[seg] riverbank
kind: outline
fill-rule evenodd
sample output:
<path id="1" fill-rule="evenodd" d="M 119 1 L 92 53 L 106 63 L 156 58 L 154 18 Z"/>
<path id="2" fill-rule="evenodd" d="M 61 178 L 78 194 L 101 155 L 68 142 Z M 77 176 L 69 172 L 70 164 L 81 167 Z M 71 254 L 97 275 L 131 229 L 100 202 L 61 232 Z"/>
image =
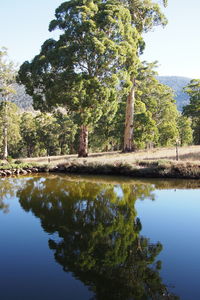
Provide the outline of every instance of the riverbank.
<path id="1" fill-rule="evenodd" d="M 145 150 L 128 153 L 114 152 L 96 153 L 92 153 L 86 158 L 78 158 L 77 155 L 69 155 L 45 157 L 25 158 L 10 161 L 10 163 L 4 161 L 0 161 L 0 177 L 22 175 L 26 175 L 30 173 L 52 172 L 59 173 L 93 174 L 102 175 L 118 175 L 143 178 L 175 178 L 196 179 L 200 179 L 200 146 L 187 146 L 178 149 L 179 161 L 176 161 L 176 150 L 174 147 L 164 148 L 157 148 L 150 150 Z"/>
<path id="2" fill-rule="evenodd" d="M 122 163 L 117 161 L 114 163 L 90 163 L 84 162 L 80 163 L 76 162 L 70 162 L 63 164 L 58 165 L 54 167 L 50 168 L 46 171 L 53 172 L 66 173 L 87 174 L 110 175 L 117 175 L 133 177 L 146 178 L 172 178 L 195 179 L 200 179 L 200 163 L 185 162 L 165 161 L 141 161 L 133 163 Z"/>
<path id="3" fill-rule="evenodd" d="M 111 175 L 118 175 L 131 177 L 146 178 L 163 178 L 196 179 L 200 179 L 200 162 L 181 162 L 160 160 L 156 161 L 137 161 L 133 163 L 124 162 L 118 161 L 107 163 L 109 162 L 87 162 L 87 160 L 80 160 L 82 161 L 77 160 L 69 161 L 65 163 L 57 164 L 29 164 L 7 164 L 0 167 L 0 177 L 21 175 L 25 175 L 33 173 L 41 173 L 48 172 L 55 173 L 78 174 Z"/>

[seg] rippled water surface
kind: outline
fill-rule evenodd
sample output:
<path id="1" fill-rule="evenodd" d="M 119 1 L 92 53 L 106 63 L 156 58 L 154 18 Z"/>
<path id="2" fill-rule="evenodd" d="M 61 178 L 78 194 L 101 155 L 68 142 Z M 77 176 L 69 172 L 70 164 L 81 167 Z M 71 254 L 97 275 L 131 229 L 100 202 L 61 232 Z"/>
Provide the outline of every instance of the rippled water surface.
<path id="1" fill-rule="evenodd" d="M 1 179 L 0 184 L 0 299 L 5 300 L 80 300 L 89 300 L 174 299 L 195 300 L 200 299 L 200 290 L 199 286 L 200 268 L 200 181 L 166 180 L 135 180 L 126 178 L 55 175 L 44 175 L 40 176 Z"/>

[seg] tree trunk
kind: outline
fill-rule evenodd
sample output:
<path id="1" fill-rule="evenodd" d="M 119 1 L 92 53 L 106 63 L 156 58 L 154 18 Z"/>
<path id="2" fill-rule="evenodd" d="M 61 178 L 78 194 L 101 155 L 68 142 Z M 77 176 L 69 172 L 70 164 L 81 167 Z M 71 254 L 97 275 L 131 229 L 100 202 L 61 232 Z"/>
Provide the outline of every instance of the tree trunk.
<path id="1" fill-rule="evenodd" d="M 135 79 L 133 79 L 132 82 L 132 86 L 129 94 L 127 98 L 126 108 L 125 123 L 124 140 L 123 151 L 125 152 L 129 152 L 134 150 L 133 147 L 133 117 L 134 111 L 135 93 Z"/>
<path id="2" fill-rule="evenodd" d="M 74 150 L 74 146 L 72 142 L 70 142 L 70 153 L 68 154 L 72 154 L 76 153 L 75 148 Z"/>
<path id="3" fill-rule="evenodd" d="M 27 148 L 27 155 L 28 157 L 32 157 L 32 156 L 34 152 L 34 146 L 30 145 L 28 145 Z"/>
<path id="4" fill-rule="evenodd" d="M 80 131 L 79 146 L 78 153 L 78 157 L 87 157 L 88 155 L 88 127 L 83 125 L 82 124 Z"/>

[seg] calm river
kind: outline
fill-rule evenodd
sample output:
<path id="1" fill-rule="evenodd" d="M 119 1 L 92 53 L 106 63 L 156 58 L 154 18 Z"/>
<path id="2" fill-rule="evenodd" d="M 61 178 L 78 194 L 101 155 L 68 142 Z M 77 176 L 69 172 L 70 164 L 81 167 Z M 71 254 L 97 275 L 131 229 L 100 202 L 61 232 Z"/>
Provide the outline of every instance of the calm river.
<path id="1" fill-rule="evenodd" d="M 168 180 L 139 180 L 115 177 L 99 177 L 56 175 L 37 176 L 0 179 L 0 300 L 92 300 L 171 299 L 200 300 L 200 181 Z"/>

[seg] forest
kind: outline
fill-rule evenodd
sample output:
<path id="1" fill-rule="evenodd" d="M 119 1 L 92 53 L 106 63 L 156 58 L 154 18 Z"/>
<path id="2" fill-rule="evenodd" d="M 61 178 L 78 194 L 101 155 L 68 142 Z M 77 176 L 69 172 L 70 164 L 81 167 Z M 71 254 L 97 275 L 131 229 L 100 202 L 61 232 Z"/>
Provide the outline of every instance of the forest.
<path id="1" fill-rule="evenodd" d="M 165 26 L 167 21 L 161 10 L 161 6 L 150 0 L 141 1 L 137 0 L 126 1 L 114 0 L 110 1 L 94 0 L 75 0 L 62 3 L 56 10 L 55 19 L 50 22 L 49 31 L 60 30 L 59 40 L 50 39 L 46 40 L 41 47 L 41 51 L 30 62 L 26 61 L 18 68 L 9 59 L 7 49 L 3 47 L 0 50 L 0 149 L 1 157 L 7 160 L 8 156 L 15 158 L 78 153 L 78 157 L 86 157 L 91 152 L 120 150 L 124 152 L 129 152 L 147 148 L 172 146 L 177 144 L 182 145 L 200 144 L 199 128 L 200 124 L 200 80 L 194 78 L 184 89 L 190 98 L 190 103 L 183 108 L 183 112 L 179 112 L 176 105 L 173 90 L 166 85 L 159 82 L 156 71 L 157 62 L 141 61 L 140 57 L 146 47 L 142 35 L 158 25 Z M 24 86 L 27 94 L 33 99 L 34 111 L 24 111 L 12 102 L 16 93 L 16 84 Z M 167 5 L 165 0 L 162 5 Z"/>

